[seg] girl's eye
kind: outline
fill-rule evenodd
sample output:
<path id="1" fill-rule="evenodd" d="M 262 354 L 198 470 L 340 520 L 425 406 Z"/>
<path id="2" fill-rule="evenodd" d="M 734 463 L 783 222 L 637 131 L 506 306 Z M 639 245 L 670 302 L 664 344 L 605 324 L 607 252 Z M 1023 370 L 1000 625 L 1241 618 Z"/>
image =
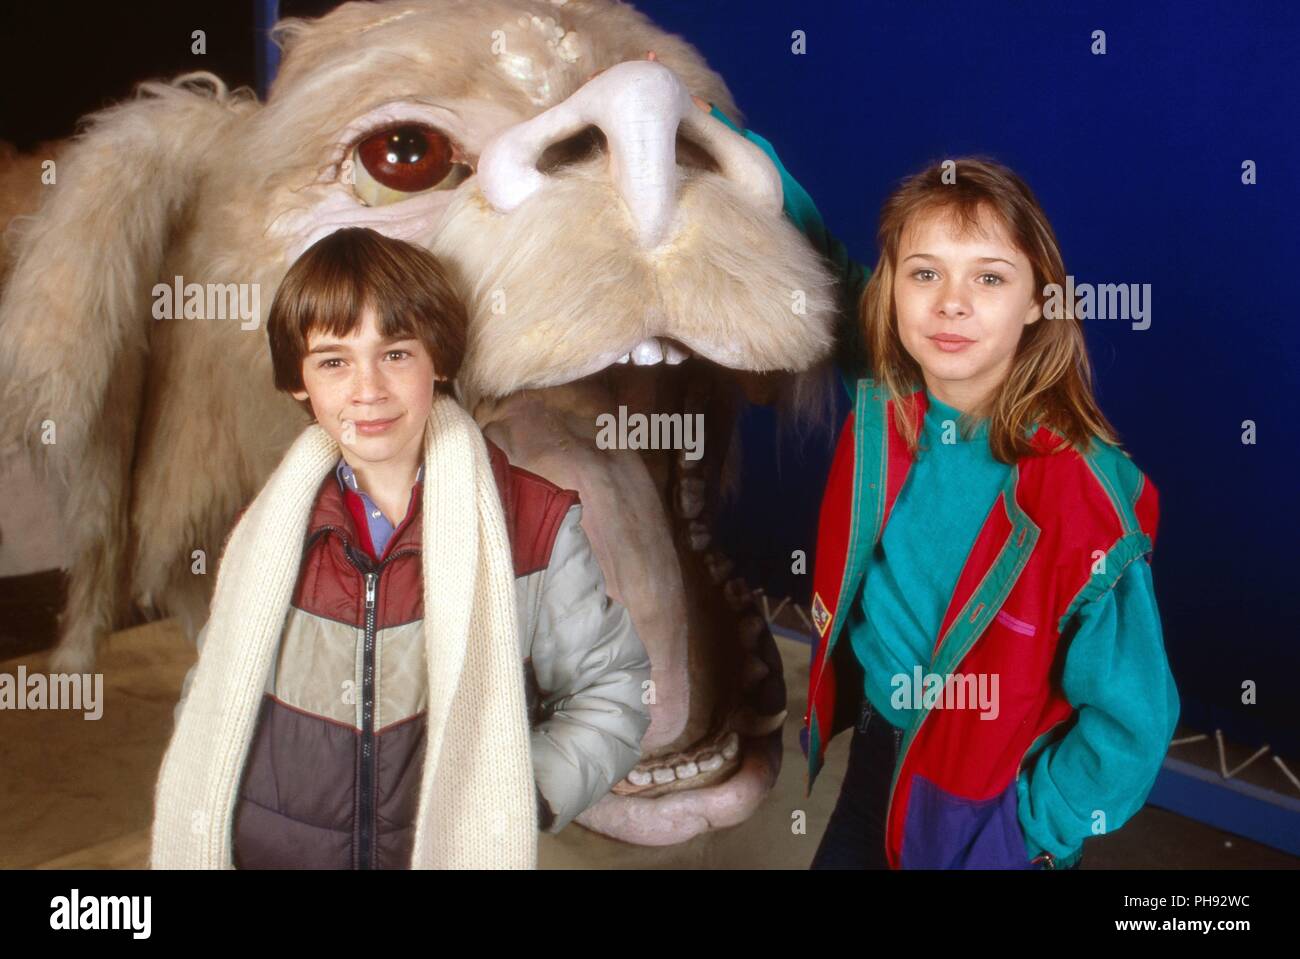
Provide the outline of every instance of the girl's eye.
<path id="1" fill-rule="evenodd" d="M 917 279 L 924 281 L 926 281 L 938 275 L 933 270 L 926 268 L 922 268 L 913 272 L 912 276 Z"/>
<path id="2" fill-rule="evenodd" d="M 998 286 L 1005 282 L 1003 277 L 1001 275 L 994 273 L 985 273 L 978 278 L 982 281 L 991 281 L 983 284 L 985 285 L 994 286 Z"/>
<path id="3" fill-rule="evenodd" d="M 331 358 L 321 362 L 319 366 L 323 369 L 334 369 L 337 368 L 329 365 L 333 363 L 339 363 L 342 361 L 336 358 Z"/>
<path id="4" fill-rule="evenodd" d="M 409 351 L 403 350 L 392 350 L 394 351 L 389 351 L 388 356 L 391 356 L 395 354 L 399 354 L 403 356 L 407 356 L 411 355 Z"/>

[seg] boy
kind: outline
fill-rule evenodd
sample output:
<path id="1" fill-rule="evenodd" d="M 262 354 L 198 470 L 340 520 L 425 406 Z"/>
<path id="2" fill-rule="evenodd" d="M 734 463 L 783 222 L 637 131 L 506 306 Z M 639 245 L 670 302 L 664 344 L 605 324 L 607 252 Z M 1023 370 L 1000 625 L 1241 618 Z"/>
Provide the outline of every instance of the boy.
<path id="1" fill-rule="evenodd" d="M 357 868 L 536 865 L 536 826 L 555 833 L 633 768 L 650 715 L 641 695 L 650 664 L 626 610 L 606 596 L 603 577 L 581 526 L 577 495 L 512 466 L 448 394 L 465 350 L 466 313 L 431 253 L 366 229 L 349 228 L 324 237 L 296 260 L 278 289 L 267 323 L 276 383 L 316 417 L 236 525 L 223 557 L 210 617 L 199 637 L 201 657 L 187 678 L 156 796 L 153 866 Z"/>

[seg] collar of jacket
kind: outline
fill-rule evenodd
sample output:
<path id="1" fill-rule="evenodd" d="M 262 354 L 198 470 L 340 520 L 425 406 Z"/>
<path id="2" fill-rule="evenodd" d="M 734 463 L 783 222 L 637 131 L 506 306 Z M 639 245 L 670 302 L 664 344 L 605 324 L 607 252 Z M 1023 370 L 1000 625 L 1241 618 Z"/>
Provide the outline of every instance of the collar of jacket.
<path id="1" fill-rule="evenodd" d="M 327 529 L 342 529 L 350 544 L 359 542 L 357 525 L 335 474 L 332 470 L 321 483 L 308 524 L 307 540 L 313 539 Z M 422 542 L 422 525 L 418 520 L 422 481 L 417 481 L 412 488 L 405 517 L 393 533 L 386 552 L 389 556 L 404 548 L 420 549 Z M 508 519 L 511 515 L 512 485 L 508 483 L 509 463 L 503 451 L 484 435 L 484 438 L 495 482 L 502 499 L 503 511 Z"/>

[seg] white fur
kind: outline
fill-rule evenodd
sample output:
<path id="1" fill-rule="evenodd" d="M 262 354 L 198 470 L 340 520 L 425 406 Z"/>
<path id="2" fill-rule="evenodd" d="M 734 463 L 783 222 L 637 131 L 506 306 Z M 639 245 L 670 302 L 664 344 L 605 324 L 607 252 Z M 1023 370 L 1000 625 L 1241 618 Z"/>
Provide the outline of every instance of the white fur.
<path id="1" fill-rule="evenodd" d="M 54 669 L 85 670 L 93 661 L 96 638 L 127 621 L 133 603 L 148 615 L 177 615 L 192 637 L 205 619 L 218 559 L 237 510 L 251 500 L 306 421 L 294 401 L 273 391 L 264 327 L 244 332 L 237 321 L 151 320 L 149 292 L 156 282 L 258 283 L 264 316 L 288 264 L 292 241 L 272 227 L 342 188 L 327 176 L 348 122 L 381 103 L 418 96 L 453 103 L 466 114 L 467 137 L 487 136 L 568 96 L 594 71 L 654 50 L 688 88 L 736 116 L 725 85 L 688 43 L 661 31 L 625 3 L 575 0 L 562 6 L 526 0 L 410 0 L 394 3 L 348 3 L 318 21 L 283 21 L 284 63 L 266 105 L 206 73 L 142 85 L 134 99 L 97 113 L 59 158 L 57 186 L 47 187 L 40 208 L 7 237 L 15 260 L 0 305 L 0 451 L 24 450 L 59 495 L 70 557 L 70 592 Z M 747 369 L 803 369 L 824 357 L 830 341 L 830 281 L 788 222 L 748 208 L 734 187 L 716 175 L 693 171 L 681 189 L 676 243 L 653 259 L 638 253 L 606 174 L 597 166 L 581 168 L 507 222 L 487 213 L 471 177 L 452 199 L 441 234 L 416 239 L 445 255 L 470 297 L 474 315 L 466 387 L 494 394 L 579 376 L 598 359 L 652 333 L 676 336 L 704 354 Z M 493 31 L 543 70 L 540 84 L 513 76 L 491 50 Z M 502 317 L 490 312 L 490 290 L 504 289 L 508 308 Z M 792 289 L 808 293 L 808 315 L 790 313 Z M 58 427 L 55 446 L 39 442 L 46 420 Z M 192 572 L 195 550 L 206 552 L 207 576 Z M 558 45 L 548 16 L 576 37 Z"/>

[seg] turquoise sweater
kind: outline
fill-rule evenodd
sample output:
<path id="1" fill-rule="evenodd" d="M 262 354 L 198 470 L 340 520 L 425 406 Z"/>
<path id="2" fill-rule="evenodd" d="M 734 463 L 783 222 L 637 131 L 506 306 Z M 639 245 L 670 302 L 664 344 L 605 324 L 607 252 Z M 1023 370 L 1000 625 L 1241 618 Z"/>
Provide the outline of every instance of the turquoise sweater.
<path id="1" fill-rule="evenodd" d="M 927 391 L 930 403 L 923 424 L 921 449 L 869 564 L 862 589 L 844 626 L 866 676 L 865 691 L 876 710 L 896 726 L 906 728 L 910 723 L 911 696 L 902 710 L 893 704 L 896 676 L 911 681 L 915 665 L 928 666 L 941 622 L 964 562 L 993 503 L 999 495 L 1011 467 L 993 458 L 987 440 L 988 422 L 981 422 L 971 438 L 964 438 L 955 429 L 961 411 L 944 404 Z"/>
<path id="2" fill-rule="evenodd" d="M 1139 559 L 1129 566 L 1114 588 L 1080 610 L 1060 642 L 1066 653 L 1060 681 L 1062 692 L 1077 711 L 1073 729 L 1033 757 L 1018 781 L 1018 816 L 1030 858 L 1049 851 L 1063 867 L 1078 861 L 1084 838 L 1119 828 L 1140 808 L 1154 783 L 1152 757 L 1164 754 L 1176 723 L 1180 704 L 1164 651 L 1161 625 L 1149 563 Z M 862 590 L 852 607 L 846 629 L 866 675 L 865 694 L 879 711 L 897 725 L 907 726 L 907 717 L 891 703 L 896 675 L 911 677 L 916 666 L 927 668 L 941 621 L 965 559 L 1010 467 L 993 459 L 987 441 L 987 423 L 981 423 L 972 436 L 942 443 L 946 419 L 956 423 L 959 412 L 929 394 L 922 452 L 907 479 L 867 569 Z M 847 383 L 865 374 L 866 351 L 858 333 L 855 305 L 869 274 L 827 230 L 812 199 L 784 167 L 768 140 L 740 130 L 715 107 L 711 114 L 764 150 L 781 174 L 787 216 L 801 229 L 841 279 L 843 302 L 837 360 Z"/>

